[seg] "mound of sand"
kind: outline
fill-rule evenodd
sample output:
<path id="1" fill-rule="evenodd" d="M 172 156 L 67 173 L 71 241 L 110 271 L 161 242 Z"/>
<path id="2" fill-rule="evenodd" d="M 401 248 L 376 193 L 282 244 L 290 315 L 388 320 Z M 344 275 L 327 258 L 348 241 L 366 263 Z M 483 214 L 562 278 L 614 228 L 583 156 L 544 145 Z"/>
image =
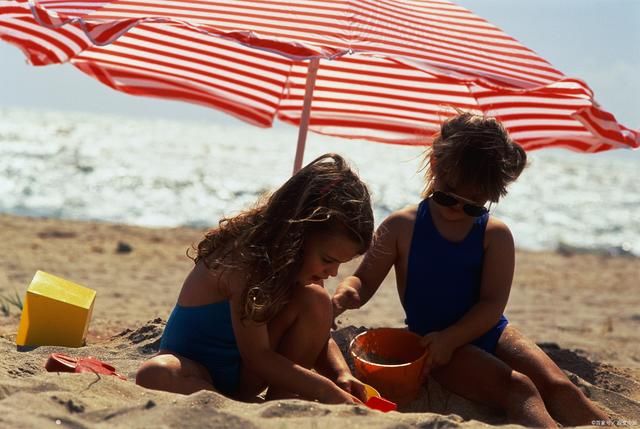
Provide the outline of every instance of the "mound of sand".
<path id="1" fill-rule="evenodd" d="M 214 392 L 201 392 L 187 396 L 144 389 L 134 384 L 135 373 L 141 362 L 156 352 L 165 322 L 159 318 L 148 322 L 134 330 L 126 329 L 109 339 L 79 348 L 70 348 L 46 346 L 17 348 L 11 335 L 0 338 L 0 352 L 3 358 L 0 364 L 0 426 L 5 427 L 155 427 L 226 427 L 235 428 L 258 427 L 316 427 L 335 424 L 347 427 L 375 428 L 412 426 L 429 427 L 461 427 L 505 423 L 503 416 L 465 400 L 442 389 L 434 381 L 430 381 L 416 400 L 398 412 L 385 414 L 359 406 L 333 406 L 298 400 L 274 401 L 261 404 L 247 404 L 234 401 Z M 619 420 L 640 420 L 640 402 L 631 398 L 640 396 L 640 384 L 622 371 L 608 365 L 591 361 L 577 352 L 560 348 L 556 345 L 542 345 L 552 357 L 586 393 Z M 95 374 L 49 373 L 43 368 L 47 357 L 56 351 L 75 356 L 94 356 L 114 365 L 128 380 L 124 381 L 112 376 Z M 334 337 L 345 353 L 351 338 L 365 329 L 350 326 L 334 332 Z"/>
<path id="2" fill-rule="evenodd" d="M 86 347 L 77 348 L 43 347 L 16 349 L 15 341 L 20 311 L 8 305 L 0 318 L 0 427 L 124 427 L 244 427 L 288 428 L 346 427 L 387 428 L 418 427 L 472 427 L 505 423 L 503 417 L 441 389 L 435 382 L 429 381 L 417 400 L 399 412 L 385 414 L 359 406 L 335 406 L 297 400 L 277 401 L 260 404 L 243 404 L 213 392 L 201 392 L 188 396 L 142 389 L 133 382 L 138 365 L 157 350 L 164 323 L 169 314 L 192 262 L 184 256 L 187 247 L 198 240 L 203 231 L 191 229 L 147 229 L 120 225 L 0 216 L 0 251 L 5 257 L 0 260 L 0 297 L 18 293 L 22 297 L 36 270 L 40 269 L 90 287 L 98 292 Z M 518 252 L 516 275 L 507 314 L 513 324 L 537 342 L 584 392 L 623 424 L 640 423 L 640 296 L 637 292 L 640 264 L 633 258 L 590 255 Z M 372 301 L 359 311 L 344 314 L 334 335 L 344 354 L 351 338 L 366 327 L 403 326 L 403 316 L 391 274 Z M 75 356 L 94 356 L 114 365 L 129 381 L 110 376 L 91 374 L 49 373 L 43 368 L 48 355 L 56 351 Z M 354 263 L 344 265 L 338 278 L 354 272 Z M 330 291 L 336 286 L 336 280 L 328 285 Z"/>

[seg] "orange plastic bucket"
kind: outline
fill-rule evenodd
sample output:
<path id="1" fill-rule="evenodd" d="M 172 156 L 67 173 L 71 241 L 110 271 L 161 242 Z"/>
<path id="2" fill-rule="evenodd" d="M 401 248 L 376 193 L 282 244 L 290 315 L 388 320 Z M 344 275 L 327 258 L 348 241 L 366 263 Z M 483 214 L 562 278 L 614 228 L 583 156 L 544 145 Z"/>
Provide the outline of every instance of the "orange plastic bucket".
<path id="1" fill-rule="evenodd" d="M 421 384 L 423 371 L 427 352 L 425 347 L 420 344 L 420 336 L 404 329 L 392 328 L 377 328 L 361 333 L 353 339 L 350 345 L 350 352 L 353 358 L 356 377 L 375 388 L 386 398 L 401 405 L 407 404 L 417 397 Z"/>

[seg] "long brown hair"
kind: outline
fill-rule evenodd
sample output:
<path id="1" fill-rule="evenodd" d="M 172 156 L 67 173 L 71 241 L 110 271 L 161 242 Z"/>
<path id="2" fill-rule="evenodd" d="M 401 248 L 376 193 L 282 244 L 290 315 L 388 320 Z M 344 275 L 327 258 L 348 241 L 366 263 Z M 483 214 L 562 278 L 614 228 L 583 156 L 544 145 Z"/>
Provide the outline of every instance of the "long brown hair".
<path id="1" fill-rule="evenodd" d="M 459 112 L 457 115 L 445 121 L 441 126 L 441 130 L 434 140 L 432 146 L 426 150 L 423 165 L 425 172 L 425 186 L 422 197 L 427 198 L 434 190 L 434 179 L 438 177 L 454 188 L 459 185 L 472 185 L 491 202 L 498 202 L 500 198 L 507 194 L 507 186 L 518 178 L 527 164 L 527 156 L 523 148 L 512 140 L 503 126 L 497 119 L 466 112 Z"/>
<path id="2" fill-rule="evenodd" d="M 208 231 L 195 249 L 198 253 L 192 259 L 197 263 L 202 260 L 209 269 L 223 268 L 246 273 L 247 284 L 242 295 L 243 313 L 242 318 L 261 323 L 271 320 L 289 300 L 303 261 L 303 244 L 309 233 L 320 232 L 344 234 L 359 245 L 359 253 L 364 254 L 370 245 L 373 233 L 373 217 L 368 189 L 340 155 L 330 153 L 321 156 L 303 168 L 272 194 L 262 198 L 255 207 L 232 217 L 222 219 L 217 228 Z"/>

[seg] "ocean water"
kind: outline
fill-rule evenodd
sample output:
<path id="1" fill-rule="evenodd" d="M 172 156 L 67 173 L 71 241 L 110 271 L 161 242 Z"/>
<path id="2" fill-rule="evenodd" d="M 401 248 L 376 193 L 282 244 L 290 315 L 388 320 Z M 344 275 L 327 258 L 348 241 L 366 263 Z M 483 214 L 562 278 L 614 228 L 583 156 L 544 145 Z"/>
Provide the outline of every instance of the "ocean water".
<path id="1" fill-rule="evenodd" d="M 296 142 L 296 129 L 285 124 L 268 130 L 237 123 L 211 124 L 201 122 L 142 119 L 79 113 L 38 111 L 0 108 L 0 212 L 22 215 L 115 222 L 156 227 L 190 226 L 205 227 L 215 225 L 221 217 L 232 215 L 252 205 L 261 194 L 282 184 L 291 174 Z M 492 208 L 492 213 L 510 226 L 519 248 L 534 250 L 567 250 L 640 255 L 640 152 L 616 151 L 604 154 L 580 154 L 564 150 L 540 150 L 529 154 L 530 164 L 518 181 L 511 186 L 509 195 Z M 326 152 L 337 152 L 348 158 L 371 188 L 377 224 L 393 210 L 418 202 L 423 182 L 419 171 L 421 148 L 339 139 L 310 134 L 305 155 L 305 163 Z"/>

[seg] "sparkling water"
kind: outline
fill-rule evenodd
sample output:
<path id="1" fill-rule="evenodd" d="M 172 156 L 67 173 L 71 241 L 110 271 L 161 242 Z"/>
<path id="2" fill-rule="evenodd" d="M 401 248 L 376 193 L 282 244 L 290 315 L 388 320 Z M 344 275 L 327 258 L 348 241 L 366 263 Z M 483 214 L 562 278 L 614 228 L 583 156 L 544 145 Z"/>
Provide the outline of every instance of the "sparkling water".
<path id="1" fill-rule="evenodd" d="M 216 225 L 220 218 L 234 214 L 252 205 L 260 195 L 281 185 L 291 174 L 296 142 L 296 129 L 285 124 L 268 130 L 241 124 L 209 124 L 200 122 L 139 119 L 91 114 L 11 109 L 0 109 L 0 212 L 20 215 L 116 222 L 155 227 L 191 226 L 204 227 Z M 604 154 L 580 154 L 564 150 L 539 150 L 529 154 L 530 164 L 518 181 L 511 186 L 509 195 L 491 210 L 511 227 L 518 247 L 533 250 L 593 251 L 614 254 L 640 254 L 640 151 L 615 151 Z M 348 158 L 371 188 L 377 224 L 394 210 L 419 202 L 423 181 L 420 172 L 421 148 L 340 139 L 309 134 L 305 156 L 305 163 L 326 152 L 337 152 Z"/>

